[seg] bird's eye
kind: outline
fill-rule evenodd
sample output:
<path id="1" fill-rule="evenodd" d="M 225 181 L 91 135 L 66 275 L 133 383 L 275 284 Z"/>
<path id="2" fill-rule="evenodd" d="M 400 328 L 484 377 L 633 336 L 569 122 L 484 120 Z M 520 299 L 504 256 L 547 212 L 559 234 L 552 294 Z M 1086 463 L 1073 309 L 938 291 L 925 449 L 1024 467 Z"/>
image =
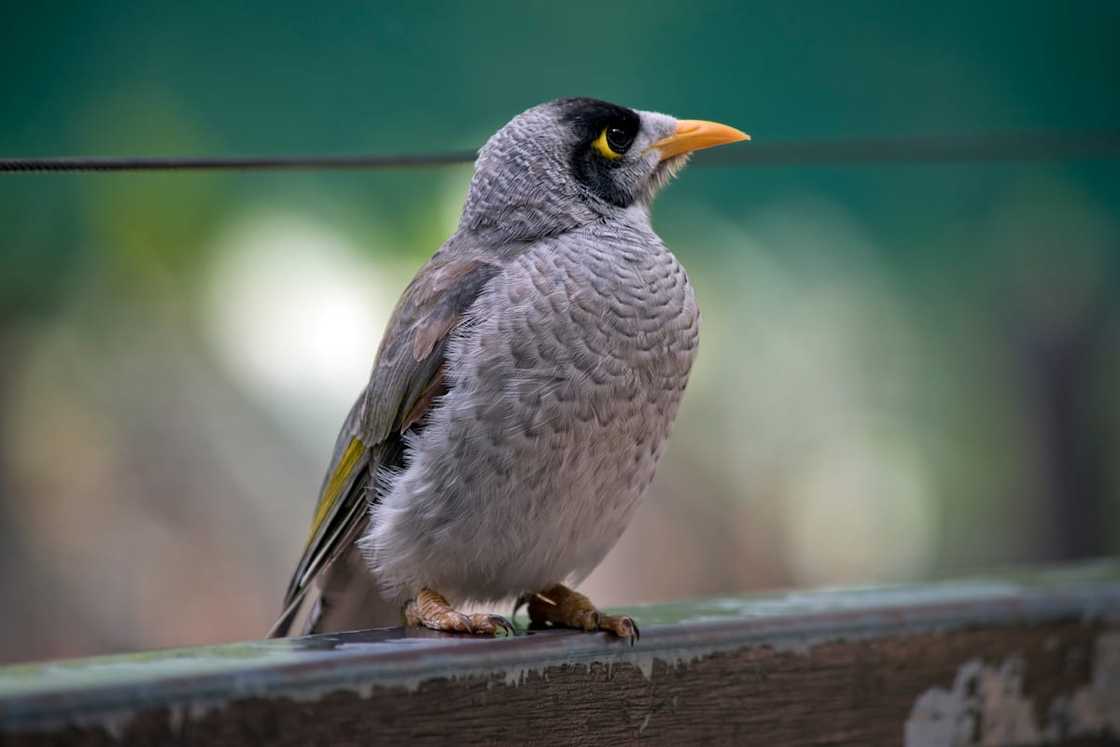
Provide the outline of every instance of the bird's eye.
<path id="1" fill-rule="evenodd" d="M 594 149 L 601 155 L 611 160 L 616 160 L 622 157 L 634 140 L 634 135 L 628 133 L 619 127 L 607 126 L 602 131 L 599 136 L 592 144 Z"/>
<path id="2" fill-rule="evenodd" d="M 631 146 L 635 136 L 617 127 L 608 127 L 606 130 L 606 140 L 608 145 L 617 153 L 623 153 Z"/>

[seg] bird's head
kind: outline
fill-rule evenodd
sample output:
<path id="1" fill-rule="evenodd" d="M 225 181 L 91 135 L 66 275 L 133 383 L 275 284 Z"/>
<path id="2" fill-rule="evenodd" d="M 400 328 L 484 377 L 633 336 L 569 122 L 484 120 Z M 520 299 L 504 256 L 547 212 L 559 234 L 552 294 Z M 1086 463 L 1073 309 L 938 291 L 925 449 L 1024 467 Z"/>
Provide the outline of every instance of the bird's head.
<path id="1" fill-rule="evenodd" d="M 661 113 L 635 110 L 590 98 L 567 98 L 545 103 L 520 114 L 493 135 L 480 151 L 460 225 L 463 230 L 496 234 L 503 239 L 525 240 L 561 233 L 592 221 L 609 219 L 637 207 L 644 214 L 657 192 L 681 169 L 693 151 L 750 138 L 744 133 L 725 125 L 700 120 L 680 120 Z"/>

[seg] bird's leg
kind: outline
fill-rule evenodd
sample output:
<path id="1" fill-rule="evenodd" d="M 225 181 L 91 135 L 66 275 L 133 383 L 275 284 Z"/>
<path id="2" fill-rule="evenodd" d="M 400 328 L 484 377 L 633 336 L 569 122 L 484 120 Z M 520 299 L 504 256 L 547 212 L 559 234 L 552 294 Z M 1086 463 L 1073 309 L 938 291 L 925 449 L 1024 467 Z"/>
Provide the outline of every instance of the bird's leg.
<path id="1" fill-rule="evenodd" d="M 443 632 L 453 632 L 495 636 L 500 635 L 511 636 L 515 634 L 513 626 L 506 618 L 498 615 L 483 613 L 466 614 L 453 609 L 445 597 L 433 590 L 424 587 L 415 598 L 406 603 L 403 612 L 407 625 L 420 626 Z"/>
<path id="2" fill-rule="evenodd" d="M 587 631 L 605 630 L 621 638 L 626 639 L 632 644 L 638 640 L 640 634 L 632 617 L 608 615 L 597 610 L 587 597 L 563 585 L 558 584 L 550 588 L 528 596 L 528 606 L 530 619 L 534 625 L 550 624 L 556 626 L 575 628 Z"/>

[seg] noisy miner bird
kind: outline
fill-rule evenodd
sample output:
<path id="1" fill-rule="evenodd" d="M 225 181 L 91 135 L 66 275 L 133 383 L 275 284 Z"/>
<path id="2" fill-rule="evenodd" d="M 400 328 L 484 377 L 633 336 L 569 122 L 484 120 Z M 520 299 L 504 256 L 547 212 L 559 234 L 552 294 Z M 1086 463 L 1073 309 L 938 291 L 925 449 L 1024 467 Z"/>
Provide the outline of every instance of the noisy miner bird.
<path id="1" fill-rule="evenodd" d="M 284 612 L 269 635 L 322 632 L 400 623 L 454 633 L 513 634 L 509 620 L 496 614 L 459 612 L 459 605 L 521 599 L 535 624 L 608 631 L 633 642 L 639 631 L 631 618 L 604 614 L 571 586 L 587 576 L 620 538 L 655 471 L 698 349 L 700 314 L 685 271 L 650 226 L 650 202 L 695 150 L 750 138 L 729 126 L 635 110 L 584 97 L 546 102 L 519 115 L 490 138 L 479 154 L 458 229 L 416 274 L 396 306 L 379 348 L 371 377 L 342 427 L 314 512 L 310 535 L 287 592 Z"/>

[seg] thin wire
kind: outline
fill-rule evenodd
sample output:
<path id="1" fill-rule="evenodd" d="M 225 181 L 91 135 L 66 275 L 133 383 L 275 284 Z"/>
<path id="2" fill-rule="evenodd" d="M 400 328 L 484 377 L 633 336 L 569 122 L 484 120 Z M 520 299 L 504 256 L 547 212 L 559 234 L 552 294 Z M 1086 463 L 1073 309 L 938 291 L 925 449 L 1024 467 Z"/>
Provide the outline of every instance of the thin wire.
<path id="1" fill-rule="evenodd" d="M 1077 132 L 1011 132 L 959 136 L 756 142 L 699 154 L 698 165 L 720 167 L 898 163 L 933 163 L 1060 160 L 1087 158 L 1114 158 L 1120 155 L 1120 129 Z M 372 155 L 329 155 L 256 157 L 85 157 L 0 159 L 0 172 L 123 172 L 189 170 L 340 170 L 377 170 L 461 165 L 473 162 L 475 152 L 453 151 L 441 153 L 392 156 Z"/>
<path id="2" fill-rule="evenodd" d="M 474 160 L 476 153 L 462 151 L 442 153 L 393 156 L 363 155 L 246 157 L 96 157 L 28 158 L 0 159 L 0 172 L 117 172 L 191 170 L 233 170 L 366 169 L 373 170 L 399 168 L 444 166 L 470 163 Z"/>

